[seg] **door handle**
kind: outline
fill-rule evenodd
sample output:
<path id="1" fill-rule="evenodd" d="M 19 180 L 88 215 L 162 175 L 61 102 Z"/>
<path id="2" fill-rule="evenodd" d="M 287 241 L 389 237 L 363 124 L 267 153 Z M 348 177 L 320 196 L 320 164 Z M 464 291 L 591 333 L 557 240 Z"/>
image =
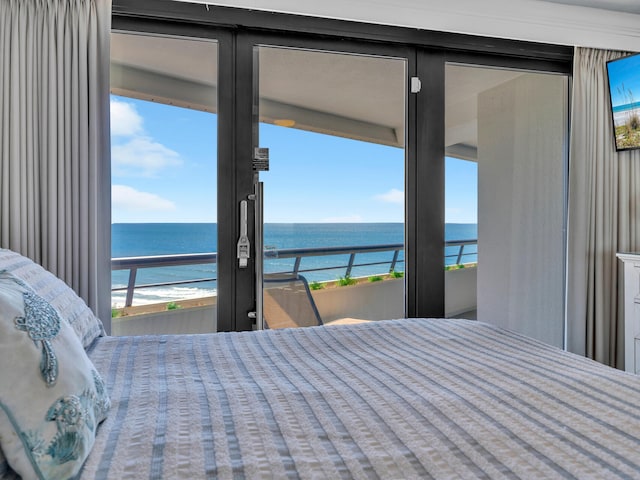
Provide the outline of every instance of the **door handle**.
<path id="1" fill-rule="evenodd" d="M 237 245 L 237 257 L 239 264 L 239 268 L 247 268 L 248 264 L 248 260 L 250 257 L 250 242 L 248 236 L 248 231 L 247 227 L 248 223 L 248 213 L 247 200 L 242 200 L 240 203 L 240 236 Z"/>

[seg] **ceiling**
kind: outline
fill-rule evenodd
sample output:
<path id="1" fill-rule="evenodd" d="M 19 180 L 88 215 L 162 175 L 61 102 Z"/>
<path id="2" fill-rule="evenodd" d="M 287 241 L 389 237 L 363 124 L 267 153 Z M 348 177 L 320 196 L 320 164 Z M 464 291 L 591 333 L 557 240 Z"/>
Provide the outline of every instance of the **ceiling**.
<path id="1" fill-rule="evenodd" d="M 537 0 L 542 2 L 586 7 L 632 14 L 640 14 L 640 0 Z"/>
<path id="2" fill-rule="evenodd" d="M 273 47 L 258 47 L 259 64 L 260 121 L 274 123 L 283 120 L 292 120 L 296 128 L 399 147 L 404 147 L 406 63 L 404 59 L 377 57 Z"/>
<path id="3" fill-rule="evenodd" d="M 333 53 L 276 47 L 256 47 L 256 53 L 259 64 L 260 121 L 270 123 L 287 123 L 295 128 L 398 147 L 404 147 L 405 92 L 406 66 L 404 59 Z M 111 39 L 111 90 L 113 94 L 217 113 L 217 44 L 211 41 L 133 34 L 113 33 Z"/>
<path id="4" fill-rule="evenodd" d="M 260 121 L 315 132 L 403 148 L 405 144 L 406 93 L 407 77 L 405 60 L 401 59 L 262 46 L 256 47 L 259 69 Z M 217 113 L 217 43 L 212 41 L 134 34 L 113 33 L 111 44 L 111 92 L 118 95 Z M 446 71 L 445 110 L 445 146 L 449 154 L 473 160 L 477 146 L 477 95 L 523 74 L 515 71 L 448 65 Z"/>
<path id="5" fill-rule="evenodd" d="M 111 91 L 114 94 L 217 113 L 218 50 L 216 41 L 196 40 L 176 37 L 156 36 L 150 35 L 111 33 Z"/>
<path id="6" fill-rule="evenodd" d="M 475 161 L 478 139 L 477 118 L 478 114 L 477 107 L 479 94 L 483 93 L 524 74 L 521 72 L 502 69 L 456 65 L 447 65 L 445 72 L 445 146 L 448 155 Z"/>

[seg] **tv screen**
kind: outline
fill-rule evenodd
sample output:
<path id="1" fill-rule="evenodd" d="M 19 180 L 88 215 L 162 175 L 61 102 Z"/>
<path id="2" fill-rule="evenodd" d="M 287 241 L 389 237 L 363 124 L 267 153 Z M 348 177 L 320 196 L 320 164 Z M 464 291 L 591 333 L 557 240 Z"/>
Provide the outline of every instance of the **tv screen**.
<path id="1" fill-rule="evenodd" d="M 607 67 L 611 105 L 613 120 L 615 144 L 617 151 L 640 148 L 640 54 L 636 54 L 607 62 Z"/>

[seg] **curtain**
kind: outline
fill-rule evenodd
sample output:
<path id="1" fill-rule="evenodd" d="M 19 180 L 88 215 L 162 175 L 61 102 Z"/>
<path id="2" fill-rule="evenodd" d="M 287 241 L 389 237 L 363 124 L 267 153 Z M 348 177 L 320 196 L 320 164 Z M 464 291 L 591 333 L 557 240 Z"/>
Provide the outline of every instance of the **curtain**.
<path id="1" fill-rule="evenodd" d="M 567 289 L 567 345 L 569 350 L 589 357 L 606 364 L 620 368 L 624 367 L 624 332 L 622 298 L 622 271 L 615 256 L 618 251 L 640 251 L 640 151 L 615 152 L 612 118 L 610 107 L 606 61 L 623 56 L 627 53 L 583 48 L 575 50 L 570 148 Z"/>
<path id="2" fill-rule="evenodd" d="M 109 131 L 109 45 L 111 0 L 1 0 L 0 5 L 0 247 L 12 249 L 36 261 L 69 284 L 102 319 L 110 318 L 110 174 Z"/>

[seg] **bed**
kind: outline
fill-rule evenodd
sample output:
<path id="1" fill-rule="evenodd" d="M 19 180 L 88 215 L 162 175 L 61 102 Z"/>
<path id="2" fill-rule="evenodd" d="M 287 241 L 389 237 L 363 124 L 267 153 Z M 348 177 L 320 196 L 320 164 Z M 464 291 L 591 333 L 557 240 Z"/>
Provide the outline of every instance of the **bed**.
<path id="1" fill-rule="evenodd" d="M 80 471 L 80 479 L 203 478 L 448 478 L 640 478 L 640 378 L 479 321 L 444 319 L 401 319 L 337 326 L 180 336 L 96 337 L 86 349 L 90 361 L 102 378 L 111 403 Z M 6 477 L 14 475 L 5 467 Z"/>
<path id="2" fill-rule="evenodd" d="M 477 321 L 435 319 L 408 319 L 343 326 L 186 336 L 100 338 L 89 355 L 105 378 L 113 408 L 100 428 L 93 449 L 85 465 L 82 478 L 526 478 L 640 478 L 640 382 L 638 378 Z"/>

